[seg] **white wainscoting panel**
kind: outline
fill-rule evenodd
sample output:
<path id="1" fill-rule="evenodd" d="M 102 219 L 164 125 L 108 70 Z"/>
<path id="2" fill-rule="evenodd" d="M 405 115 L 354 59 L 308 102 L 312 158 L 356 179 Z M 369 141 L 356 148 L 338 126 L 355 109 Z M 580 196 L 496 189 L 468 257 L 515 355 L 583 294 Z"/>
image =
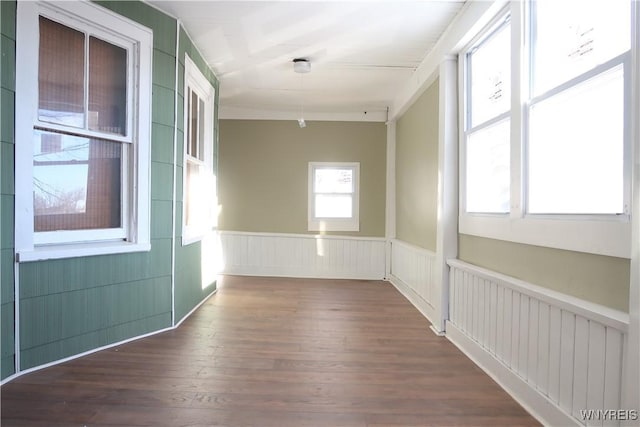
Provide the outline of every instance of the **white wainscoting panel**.
<path id="1" fill-rule="evenodd" d="M 619 421 L 608 419 L 585 420 L 583 410 L 616 410 L 621 409 L 621 389 L 623 382 L 623 357 L 629 320 L 628 314 L 562 294 L 456 260 L 449 260 L 450 280 L 449 320 L 447 324 L 447 336 L 480 365 L 531 412 L 547 425 L 619 425 Z"/>
<path id="2" fill-rule="evenodd" d="M 434 269 L 436 258 L 436 254 L 430 251 L 402 241 L 394 239 L 390 241 L 391 261 L 390 275 L 389 279 L 394 286 L 417 308 L 432 322 L 435 322 L 434 299 L 433 301 L 435 283 L 434 276 Z"/>
<path id="3" fill-rule="evenodd" d="M 385 277 L 385 239 L 347 236 L 263 233 L 220 231 L 223 256 L 223 273 L 228 274 L 291 277 L 335 278 L 381 280 Z"/>

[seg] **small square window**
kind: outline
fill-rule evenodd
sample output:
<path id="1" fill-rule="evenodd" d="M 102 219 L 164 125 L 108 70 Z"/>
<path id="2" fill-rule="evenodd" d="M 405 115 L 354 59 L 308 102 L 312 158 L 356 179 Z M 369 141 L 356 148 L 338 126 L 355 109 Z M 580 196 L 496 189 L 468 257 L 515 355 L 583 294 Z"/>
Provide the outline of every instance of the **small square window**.
<path id="1" fill-rule="evenodd" d="M 359 231 L 359 163 L 337 163 L 309 162 L 309 198 L 308 227 L 309 231 Z"/>

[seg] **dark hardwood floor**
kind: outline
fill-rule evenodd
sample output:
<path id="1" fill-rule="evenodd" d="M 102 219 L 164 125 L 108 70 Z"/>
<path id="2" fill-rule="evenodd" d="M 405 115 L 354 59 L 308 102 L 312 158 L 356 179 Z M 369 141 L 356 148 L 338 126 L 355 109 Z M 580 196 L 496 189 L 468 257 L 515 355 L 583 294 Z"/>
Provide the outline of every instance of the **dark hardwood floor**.
<path id="1" fill-rule="evenodd" d="M 388 283 L 376 281 L 324 280 L 236 277 L 227 275 L 220 283 L 218 292 L 176 330 L 153 336 L 26 375 L 1 387 L 2 426 L 139 426 L 327 426 L 423 426 L 427 425 L 520 426 L 539 425 L 519 405 L 445 338 L 435 336 L 429 329 L 429 322 Z"/>

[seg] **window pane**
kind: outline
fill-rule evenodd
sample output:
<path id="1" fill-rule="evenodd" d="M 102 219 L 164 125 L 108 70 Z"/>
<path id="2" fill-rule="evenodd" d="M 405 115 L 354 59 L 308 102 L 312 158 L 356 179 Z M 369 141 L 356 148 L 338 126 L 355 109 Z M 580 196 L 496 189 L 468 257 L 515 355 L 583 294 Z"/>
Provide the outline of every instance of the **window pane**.
<path id="1" fill-rule="evenodd" d="M 33 184 L 34 188 L 34 224 L 36 232 L 66 230 L 117 228 L 121 226 L 121 144 L 98 139 L 92 139 L 38 130 L 34 130 Z"/>
<path id="2" fill-rule="evenodd" d="M 529 213 L 581 213 L 586 214 L 623 213 L 623 180 L 624 102 L 623 70 L 620 66 L 533 106 L 530 116 L 529 169 Z"/>
<path id="3" fill-rule="evenodd" d="M 214 202 L 216 195 L 216 181 L 210 170 L 207 166 L 192 160 L 187 159 L 185 205 L 185 224 L 188 226 L 194 226 L 198 227 L 207 226 L 211 226 L 215 217 L 214 212 L 216 206 Z"/>
<path id="4" fill-rule="evenodd" d="M 206 210 L 204 192 L 205 189 L 202 181 L 203 177 L 201 170 L 201 165 L 188 160 L 187 161 L 186 188 L 186 224 L 189 226 L 203 224 L 204 220 L 206 217 Z"/>
<path id="5" fill-rule="evenodd" d="M 190 137 L 187 154 L 193 157 L 197 157 L 198 129 L 199 131 L 198 120 L 198 96 L 191 90 L 191 103 L 189 115 L 189 119 L 188 119 L 190 128 L 189 139 Z"/>
<path id="6" fill-rule="evenodd" d="M 466 156 L 466 212 L 489 213 L 509 213 L 510 193 L 510 124 L 508 119 L 470 134 L 467 139 Z"/>
<path id="7" fill-rule="evenodd" d="M 352 211 L 352 195 L 327 195 L 323 194 L 315 196 L 315 218 L 351 218 L 353 214 Z"/>
<path id="8" fill-rule="evenodd" d="M 39 24 L 40 35 L 39 40 L 39 97 L 38 118 L 42 121 L 83 128 L 84 124 L 84 34 L 43 17 L 39 17 Z"/>
<path id="9" fill-rule="evenodd" d="M 630 2 L 624 1 L 562 0 L 564 1 L 537 1 L 533 2 L 535 20 L 534 65 L 535 95 L 538 95 L 630 49 Z"/>
<path id="10" fill-rule="evenodd" d="M 127 51 L 124 49 L 94 37 L 90 37 L 89 48 L 89 129 L 103 132 L 126 135 L 127 95 Z"/>
<path id="11" fill-rule="evenodd" d="M 201 98 L 199 101 L 199 106 L 198 125 L 199 123 L 198 132 L 198 146 L 197 159 L 204 161 L 204 150 L 205 136 L 204 138 L 205 132 L 205 103 Z"/>
<path id="12" fill-rule="evenodd" d="M 314 170 L 315 178 L 314 191 L 317 193 L 351 193 L 354 191 L 353 182 L 353 169 L 322 168 L 318 168 Z"/>
<path id="13" fill-rule="evenodd" d="M 511 62 L 510 39 L 510 25 L 506 24 L 501 27 L 488 39 L 469 55 L 470 70 L 471 100 L 470 104 L 471 110 L 471 128 L 510 109 L 511 86 L 510 79 Z"/>

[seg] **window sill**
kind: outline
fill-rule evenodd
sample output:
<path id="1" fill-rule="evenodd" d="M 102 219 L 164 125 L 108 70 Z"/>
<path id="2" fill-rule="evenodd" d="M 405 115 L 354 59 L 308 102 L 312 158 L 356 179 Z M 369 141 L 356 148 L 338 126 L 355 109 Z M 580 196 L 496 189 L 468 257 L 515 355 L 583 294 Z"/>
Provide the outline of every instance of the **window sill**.
<path id="1" fill-rule="evenodd" d="M 31 250 L 22 250 L 18 251 L 18 262 L 26 262 L 82 257 L 100 255 L 129 253 L 136 252 L 147 252 L 151 250 L 151 243 L 112 242 L 95 242 L 93 243 L 87 243 L 45 246 L 37 247 Z"/>
<path id="2" fill-rule="evenodd" d="M 201 234 L 187 235 L 182 237 L 182 246 L 187 246 L 201 241 L 205 238 L 205 234 L 203 233 Z"/>
<path id="3" fill-rule="evenodd" d="M 206 227 L 185 227 L 183 228 L 181 240 L 182 246 L 186 246 L 190 245 L 194 243 L 200 242 L 215 234 L 217 230 L 214 226 L 210 226 Z"/>
<path id="4" fill-rule="evenodd" d="M 514 218 L 507 215 L 487 215 L 461 214 L 459 218 L 459 233 L 538 246 L 624 258 L 631 258 L 631 229 L 629 221 L 616 219 L 610 220 L 598 220 L 591 217 L 586 217 L 580 220 L 575 219 L 539 216 L 529 216 L 522 218 Z"/>

